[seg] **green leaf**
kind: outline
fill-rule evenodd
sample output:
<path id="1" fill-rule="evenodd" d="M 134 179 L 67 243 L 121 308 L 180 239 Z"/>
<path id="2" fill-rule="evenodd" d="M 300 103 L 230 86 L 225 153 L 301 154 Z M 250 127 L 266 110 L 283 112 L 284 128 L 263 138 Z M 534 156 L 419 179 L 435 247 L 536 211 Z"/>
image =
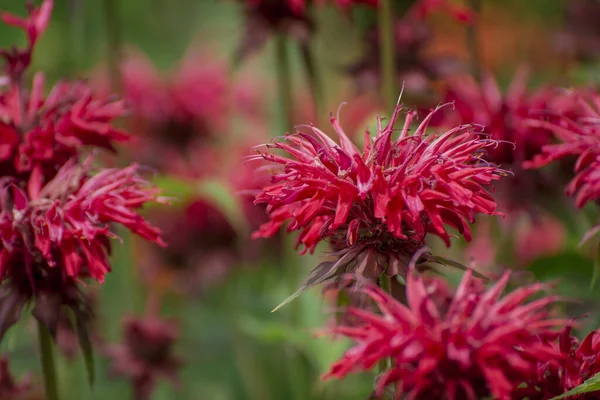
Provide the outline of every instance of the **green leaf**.
<path id="1" fill-rule="evenodd" d="M 431 255 L 425 259 L 429 259 L 434 262 L 441 265 L 445 266 L 450 267 L 464 271 L 471 270 L 473 275 L 478 278 L 488 281 L 490 279 L 475 270 L 455 261 L 439 256 L 435 256 Z"/>
<path id="2" fill-rule="evenodd" d="M 175 198 L 178 204 L 184 204 L 196 198 L 200 198 L 207 201 L 219 210 L 237 232 L 242 236 L 246 236 L 249 229 L 243 210 L 241 199 L 236 194 L 234 189 L 225 182 L 218 179 L 212 178 L 203 179 L 196 182 L 179 179 L 169 176 L 159 175 L 152 180 L 162 191 L 164 196 Z"/>
<path id="3" fill-rule="evenodd" d="M 219 209 L 228 220 L 237 232 L 243 235 L 249 231 L 249 227 L 243 211 L 243 206 L 240 198 L 231 186 L 224 182 L 214 179 L 206 179 L 199 182 L 195 189 L 198 196 L 205 199 Z"/>
<path id="4" fill-rule="evenodd" d="M 600 374 L 597 374 L 592 377 L 580 385 L 559 396 L 553 398 L 550 400 L 554 400 L 565 399 L 574 396 L 582 394 L 600 391 Z"/>
<path id="5" fill-rule="evenodd" d="M 95 382 L 95 365 L 94 360 L 93 347 L 88 334 L 88 330 L 86 324 L 87 315 L 81 311 L 76 309 L 69 309 L 70 312 L 68 313 L 76 331 L 80 348 L 84 359 L 84 363 L 87 375 L 89 386 L 92 390 Z"/>
<path id="6" fill-rule="evenodd" d="M 326 261 L 321 263 L 311 271 L 307 278 L 302 282 L 296 291 L 273 309 L 272 312 L 275 312 L 301 295 L 311 288 L 323 282 L 337 273 L 337 265 L 338 263 L 330 261 Z"/>
<path id="7" fill-rule="evenodd" d="M 337 275 L 342 269 L 345 266 L 353 260 L 360 251 L 358 248 L 357 250 L 348 252 L 334 262 L 335 261 L 325 261 L 321 263 L 310 272 L 307 278 L 303 281 L 295 292 L 271 311 L 275 312 L 301 295 L 311 288 Z"/>
<path id="8" fill-rule="evenodd" d="M 172 197 L 183 203 L 194 197 L 196 190 L 193 182 L 179 179 L 164 175 L 156 175 L 152 181 L 157 187 L 161 189 L 163 196 Z"/>

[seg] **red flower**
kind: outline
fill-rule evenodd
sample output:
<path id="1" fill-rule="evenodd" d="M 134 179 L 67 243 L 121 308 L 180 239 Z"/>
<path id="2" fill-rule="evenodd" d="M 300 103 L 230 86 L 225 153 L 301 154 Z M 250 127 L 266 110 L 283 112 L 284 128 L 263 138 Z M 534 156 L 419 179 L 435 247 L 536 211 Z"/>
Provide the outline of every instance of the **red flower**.
<path id="1" fill-rule="evenodd" d="M 600 96 L 593 94 L 589 96 L 573 93 L 573 97 L 580 107 L 581 111 L 579 118 L 574 119 L 567 115 L 560 115 L 558 121 L 528 121 L 531 126 L 542 127 L 551 131 L 555 134 L 560 143 L 554 144 L 548 144 L 542 147 L 541 154 L 536 155 L 531 161 L 523 163 L 525 168 L 538 168 L 568 156 L 578 156 L 575 166 L 575 176 L 566 189 L 567 195 L 575 195 L 576 206 L 582 208 L 588 201 L 598 199 L 600 195 L 600 177 L 597 172 L 600 167 L 600 131 L 598 123 L 600 119 Z"/>
<path id="2" fill-rule="evenodd" d="M 517 165 L 539 153 L 543 146 L 550 143 L 552 136 L 549 130 L 531 126 L 530 119 L 551 114 L 567 113 L 573 110 L 574 102 L 567 96 L 562 95 L 552 88 L 543 88 L 529 94 L 526 85 L 528 75 L 525 69 L 521 69 L 516 74 L 506 93 L 502 93 L 494 77 L 490 74 L 484 74 L 480 85 L 470 76 L 456 78 L 450 81 L 444 98 L 444 102 L 454 102 L 455 111 L 445 113 L 446 123 L 451 126 L 461 123 L 473 122 L 483 125 L 491 138 L 506 143 L 489 150 L 489 160 L 499 164 L 513 164 Z"/>
<path id="3" fill-rule="evenodd" d="M 515 392 L 515 398 L 535 400 L 547 400 L 560 395 L 580 385 L 585 381 L 600 372 L 600 332 L 592 331 L 580 342 L 577 338 L 571 335 L 571 323 L 561 330 L 557 343 L 551 343 L 555 350 L 560 356 L 553 360 L 539 364 L 537 377 L 527 382 L 527 387 L 521 388 Z M 599 391 L 572 397 L 579 399 L 597 399 Z"/>
<path id="4" fill-rule="evenodd" d="M 383 243 L 399 242 L 417 249 L 422 246 L 427 234 L 438 235 L 450 246 L 450 236 L 445 225 L 452 226 L 469 241 L 471 237 L 468 222 L 473 222 L 476 214 L 497 214 L 495 201 L 485 189 L 494 180 L 499 179 L 503 172 L 481 160 L 481 151 L 496 143 L 481 136 L 472 125 L 458 126 L 438 136 L 425 134 L 428 123 L 436 111 L 432 111 L 423 121 L 412 135 L 407 135 L 414 113 L 408 113 L 398 140 L 393 140 L 394 127 L 402 108 L 397 107 L 389 124 L 384 128 L 380 121 L 374 141 L 366 134 L 364 148 L 361 153 L 345 134 L 337 119 L 331 118 L 333 126 L 340 139 L 339 145 L 318 129 L 311 126 L 311 133 L 299 132 L 286 136 L 286 140 L 267 145 L 267 149 L 282 149 L 291 156 L 286 158 L 269 151 L 259 153 L 258 157 L 282 166 L 282 170 L 272 176 L 272 184 L 265 187 L 255 200 L 257 204 L 266 203 L 270 220 L 254 233 L 255 238 L 272 236 L 288 221 L 287 231 L 300 231 L 298 246 L 303 245 L 311 253 L 322 239 L 330 239 L 337 248 L 363 245 L 376 242 Z"/>
<path id="5" fill-rule="evenodd" d="M 159 200 L 156 188 L 150 187 L 137 173 L 138 166 L 133 165 L 124 169 L 106 169 L 93 176 L 89 175 L 87 162 L 83 165 L 71 162 L 62 167 L 54 179 L 41 188 L 31 184 L 29 194 L 19 187 L 18 180 L 5 176 L 0 183 L 0 238 L 2 245 L 0 252 L 0 278 L 5 279 L 11 276 L 24 260 L 29 274 L 33 263 L 47 264 L 48 268 L 58 268 L 64 277 L 77 279 L 82 276 L 89 276 L 101 282 L 110 268 L 107 255 L 110 249 L 109 239 L 116 236 L 110 230 L 110 224 L 118 223 L 149 241 L 164 245 L 159 236 L 160 231 L 150 225 L 135 210 L 142 207 L 145 203 Z"/>
<path id="6" fill-rule="evenodd" d="M 112 359 L 112 371 L 117 375 L 131 379 L 134 391 L 134 399 L 139 400 L 146 400 L 150 399 L 158 378 L 163 377 L 177 384 L 177 372 L 182 362 L 172 355 L 173 345 L 178 336 L 178 328 L 172 321 L 164 320 L 157 317 L 148 317 L 146 318 L 128 318 L 124 323 L 124 344 L 109 346 L 105 353 Z"/>
<path id="7" fill-rule="evenodd" d="M 1 50 L 0 53 L 7 61 L 8 65 L 8 72 L 11 78 L 15 81 L 19 81 L 27 68 L 31 62 L 31 54 L 38 39 L 45 30 L 49 22 L 53 7 L 53 0 L 44 0 L 42 4 L 39 8 L 34 7 L 31 3 L 28 3 L 28 18 L 23 18 L 7 12 L 0 12 L 0 17 L 5 24 L 21 28 L 27 33 L 28 45 L 26 49 L 21 49 L 13 48 L 10 50 Z"/>
<path id="8" fill-rule="evenodd" d="M 351 372 L 369 370 L 381 360 L 391 358 L 391 367 L 378 379 L 376 393 L 380 397 L 388 385 L 395 383 L 397 395 L 404 394 L 413 399 L 465 398 L 470 399 L 489 397 L 497 399 L 511 399 L 511 391 L 528 378 L 536 376 L 538 362 L 554 358 L 554 353 L 548 349 L 543 339 L 555 335 L 551 328 L 564 324 L 562 320 L 550 319 L 547 307 L 556 301 L 555 296 L 541 297 L 526 304 L 528 298 L 547 288 L 544 284 L 535 284 L 520 288 L 501 298 L 509 278 L 508 272 L 489 290 L 478 290 L 472 283 L 471 270 L 467 271 L 452 301 L 446 311 L 439 309 L 427 291 L 422 278 L 410 270 L 407 280 L 407 305 L 402 304 L 374 285 L 368 284 L 361 289 L 375 301 L 382 315 L 364 309 L 350 308 L 346 311 L 356 320 L 355 325 L 334 327 L 331 333 L 348 337 L 356 342 L 323 378 L 342 378 Z"/>
<path id="9" fill-rule="evenodd" d="M 92 91 L 82 83 L 72 83 L 60 82 L 53 88 L 48 96 L 44 95 L 44 78 L 42 73 L 35 73 L 30 91 L 25 90 L 22 75 L 29 64 L 34 44 L 47 25 L 52 8 L 52 1 L 46 0 L 40 8 L 30 8 L 30 19 L 24 20 L 6 13 L 2 15 L 5 22 L 25 29 L 30 39 L 27 50 L 13 50 L 21 54 L 27 54 L 27 61 L 15 67 L 10 53 L 2 53 L 8 63 L 7 67 L 10 78 L 6 89 L 0 92 L 0 113 L 3 117 L 0 123 L 0 136 L 2 140 L 0 147 L 0 172 L 5 175 L 33 176 L 35 185 L 42 185 L 54 177 L 60 167 L 71 158 L 78 155 L 82 147 L 91 146 L 114 150 L 112 143 L 128 139 L 128 134 L 110 125 L 114 119 L 124 114 L 123 102 L 93 97 Z"/>

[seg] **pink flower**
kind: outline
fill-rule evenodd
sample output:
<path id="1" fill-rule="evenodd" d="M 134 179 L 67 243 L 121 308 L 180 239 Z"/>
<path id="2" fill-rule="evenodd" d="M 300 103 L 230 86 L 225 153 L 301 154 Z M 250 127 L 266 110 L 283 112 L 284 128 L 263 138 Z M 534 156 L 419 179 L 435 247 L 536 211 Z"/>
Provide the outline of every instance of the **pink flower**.
<path id="1" fill-rule="evenodd" d="M 134 54 L 127 58 L 122 67 L 124 92 L 130 112 L 132 130 L 140 134 L 134 146 L 129 146 L 128 150 L 133 158 L 160 171 L 186 178 L 197 178 L 213 172 L 219 162 L 214 147 L 224 139 L 223 132 L 228 131 L 231 123 L 230 112 L 234 109 L 237 114 L 242 116 L 245 122 L 253 117 L 262 116 L 262 102 L 254 88 L 248 86 L 245 80 L 233 83 L 227 75 L 228 66 L 224 63 L 194 49 L 173 70 L 162 73 L 142 54 Z M 96 85 L 105 89 L 108 85 L 104 76 L 99 76 Z"/>
<path id="2" fill-rule="evenodd" d="M 467 271 L 447 310 L 440 310 L 426 289 L 423 279 L 410 270 L 407 279 L 407 305 L 402 304 L 374 285 L 368 284 L 360 289 L 374 300 L 382 314 L 351 307 L 346 311 L 356 320 L 353 326 L 338 326 L 332 329 L 331 334 L 345 336 L 356 342 L 323 378 L 342 378 L 353 372 L 371 369 L 380 361 L 391 357 L 391 367 L 379 377 L 375 394 L 380 397 L 388 385 L 394 384 L 397 396 L 405 395 L 414 399 L 463 398 L 472 399 L 489 397 L 510 400 L 513 389 L 527 379 L 537 375 L 537 363 L 554 359 L 555 355 L 545 344 L 544 338 L 557 336 L 552 328 L 562 325 L 564 321 L 550 318 L 548 307 L 558 299 L 554 296 L 541 297 L 526 303 L 528 298 L 548 288 L 540 283 L 523 287 L 501 297 L 510 277 L 507 272 L 490 290 L 478 289 L 472 283 L 472 271 Z"/>
<path id="3" fill-rule="evenodd" d="M 272 175 L 271 182 L 256 198 L 255 203 L 266 204 L 270 220 L 254 233 L 255 238 L 272 236 L 287 222 L 287 231 L 300 231 L 297 244 L 312 253 L 320 241 L 328 239 L 338 248 L 367 245 L 385 246 L 395 243 L 416 249 L 420 248 L 428 234 L 438 235 L 450 246 L 450 235 L 445 226 L 452 226 L 469 241 L 471 237 L 468 222 L 473 222 L 477 214 L 497 215 L 495 201 L 485 189 L 492 181 L 501 178 L 503 171 L 481 160 L 481 151 L 495 143 L 485 138 L 471 125 L 458 126 L 440 135 L 428 135 L 425 131 L 436 110 L 431 111 L 411 136 L 407 133 L 415 114 L 409 112 L 399 136 L 395 141 L 392 136 L 401 108 L 397 107 L 388 125 L 384 128 L 380 119 L 375 139 L 365 134 L 365 144 L 362 153 L 348 138 L 336 118 L 331 117 L 331 122 L 340 140 L 340 144 L 336 143 L 316 127 L 310 126 L 310 134 L 302 131 L 286 136 L 285 140 L 266 145 L 266 151 L 258 150 L 257 158 L 262 158 L 281 168 Z M 284 150 L 288 157 L 278 155 L 270 149 Z"/>

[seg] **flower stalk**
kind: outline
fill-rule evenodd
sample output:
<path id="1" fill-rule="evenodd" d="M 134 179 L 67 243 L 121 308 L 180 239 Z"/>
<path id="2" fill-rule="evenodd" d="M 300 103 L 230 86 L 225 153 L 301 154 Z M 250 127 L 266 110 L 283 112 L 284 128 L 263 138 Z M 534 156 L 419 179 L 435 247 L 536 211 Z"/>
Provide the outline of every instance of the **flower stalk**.
<path id="1" fill-rule="evenodd" d="M 38 335 L 42 367 L 46 397 L 47 400 L 59 400 L 58 391 L 57 378 L 54 355 L 52 339 L 48 330 L 44 324 L 38 321 Z"/>
<path id="2" fill-rule="evenodd" d="M 471 66 L 471 71 L 474 78 L 479 82 L 481 78 L 481 64 L 479 47 L 478 42 L 478 25 L 481 14 L 481 0 L 469 0 L 470 7 L 475 14 L 475 18 L 470 23 L 467 27 L 466 37 Z"/>
<path id="3" fill-rule="evenodd" d="M 388 109 L 393 110 L 396 100 L 395 63 L 395 59 L 393 19 L 393 4 L 392 0 L 381 0 L 380 6 L 378 11 L 379 27 L 380 54 L 381 76 L 381 94 L 384 104 Z"/>
<path id="4" fill-rule="evenodd" d="M 292 87 L 290 66 L 288 48 L 287 44 L 288 40 L 285 34 L 278 34 L 275 39 L 275 51 L 277 75 L 278 96 L 280 104 L 281 116 L 281 123 L 285 126 L 284 131 L 291 129 L 292 122 Z"/>

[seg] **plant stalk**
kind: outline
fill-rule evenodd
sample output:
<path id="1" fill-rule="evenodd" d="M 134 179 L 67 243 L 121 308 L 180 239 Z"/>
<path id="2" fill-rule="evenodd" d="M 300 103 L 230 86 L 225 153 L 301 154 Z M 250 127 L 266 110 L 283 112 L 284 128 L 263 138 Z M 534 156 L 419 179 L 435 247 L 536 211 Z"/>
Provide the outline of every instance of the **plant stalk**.
<path id="1" fill-rule="evenodd" d="M 384 272 L 379 276 L 379 285 L 382 290 L 391 295 L 392 294 L 391 285 L 391 280 L 389 276 Z M 390 365 L 390 358 L 385 358 L 379 361 L 378 369 L 380 374 L 385 372 L 389 369 Z"/>
<path id="2" fill-rule="evenodd" d="M 47 328 L 42 323 L 38 321 L 38 335 L 40 350 L 43 376 L 46 396 L 46 400 L 58 400 L 57 377 L 55 363 L 52 338 Z"/>
<path id="3" fill-rule="evenodd" d="M 385 106 L 392 112 L 396 104 L 397 91 L 395 75 L 396 70 L 395 61 L 394 13 L 392 0 L 380 0 L 380 5 L 378 11 L 379 41 L 380 53 L 381 79 L 381 96 Z"/>
<path id="4" fill-rule="evenodd" d="M 111 87 L 114 92 L 120 93 L 122 88 L 122 82 L 119 61 L 121 58 L 121 47 L 122 39 L 120 22 L 118 17 L 117 0 L 104 0 L 104 4 L 105 22 L 108 46 L 107 50 L 107 54 Z"/>
<path id="5" fill-rule="evenodd" d="M 281 123 L 284 128 L 282 130 L 286 132 L 292 128 L 292 111 L 293 107 L 292 102 L 292 85 L 288 47 L 287 45 L 288 39 L 284 34 L 278 34 L 276 37 L 275 50 L 277 74 L 278 97 L 280 105 L 281 115 Z"/>
<path id="6" fill-rule="evenodd" d="M 477 81 L 481 81 L 481 74 L 482 70 L 478 40 L 478 30 L 479 20 L 481 16 L 481 9 L 482 7 L 481 0 L 469 0 L 469 6 L 475 14 L 475 18 L 468 26 L 466 36 L 467 46 L 469 54 L 472 74 Z"/>

